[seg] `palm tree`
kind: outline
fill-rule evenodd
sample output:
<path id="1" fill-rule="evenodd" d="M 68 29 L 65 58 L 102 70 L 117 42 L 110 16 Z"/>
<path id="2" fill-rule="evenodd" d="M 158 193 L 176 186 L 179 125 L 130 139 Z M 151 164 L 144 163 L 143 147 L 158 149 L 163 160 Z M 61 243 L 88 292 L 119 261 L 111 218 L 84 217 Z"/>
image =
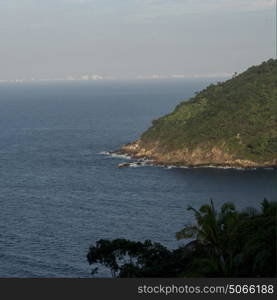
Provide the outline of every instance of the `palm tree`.
<path id="1" fill-rule="evenodd" d="M 275 276 L 276 272 L 276 245 L 277 203 L 268 201 L 264 199 L 261 212 L 253 208 L 249 208 L 242 212 L 238 212 L 232 203 L 225 203 L 218 213 L 211 199 L 210 204 L 201 206 L 199 210 L 192 207 L 187 208 L 195 213 L 196 225 L 186 225 L 181 231 L 176 233 L 177 240 L 184 239 L 195 238 L 197 243 L 204 249 L 202 256 L 196 256 L 192 264 L 192 268 L 197 269 L 199 274 L 220 275 L 225 277 L 236 276 L 250 277 L 255 276 Z"/>
<path id="2" fill-rule="evenodd" d="M 176 233 L 176 237 L 178 240 L 182 239 L 195 238 L 202 245 L 210 249 L 209 254 L 209 262 L 213 270 L 222 275 L 227 275 L 232 267 L 232 252 L 230 247 L 229 250 L 227 246 L 230 242 L 229 237 L 236 234 L 235 233 L 237 214 L 235 207 L 232 203 L 225 203 L 221 208 L 220 212 L 218 213 L 215 208 L 212 200 L 210 200 L 210 204 L 201 206 L 199 210 L 196 209 L 190 206 L 188 209 L 194 212 L 195 217 L 197 224 L 195 225 L 187 225 L 180 231 Z"/>

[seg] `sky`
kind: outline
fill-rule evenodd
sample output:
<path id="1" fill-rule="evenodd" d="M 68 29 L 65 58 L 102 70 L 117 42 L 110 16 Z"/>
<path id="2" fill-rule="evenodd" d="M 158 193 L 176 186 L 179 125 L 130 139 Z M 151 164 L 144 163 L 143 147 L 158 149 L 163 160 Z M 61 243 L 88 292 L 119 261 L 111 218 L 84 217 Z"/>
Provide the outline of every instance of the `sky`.
<path id="1" fill-rule="evenodd" d="M 276 56 L 276 0 L 80 0 L 0 0 L 0 79 L 35 78 L 63 78 L 67 76 L 80 76 L 86 74 L 96 74 L 110 78 L 126 78 L 147 77 L 156 74 L 162 76 L 180 75 L 187 76 L 214 76 L 243 71 L 250 66 Z"/>

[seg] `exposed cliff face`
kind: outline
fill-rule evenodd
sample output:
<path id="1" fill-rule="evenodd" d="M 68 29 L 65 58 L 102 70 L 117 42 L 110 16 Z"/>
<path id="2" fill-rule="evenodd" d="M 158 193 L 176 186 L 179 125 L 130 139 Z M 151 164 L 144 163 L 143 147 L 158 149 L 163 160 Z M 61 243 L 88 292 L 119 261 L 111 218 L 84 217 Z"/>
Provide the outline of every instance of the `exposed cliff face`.
<path id="1" fill-rule="evenodd" d="M 249 168 L 256 167 L 268 167 L 277 166 L 277 86 L 276 81 L 277 61 L 272 59 L 257 66 L 252 67 L 243 73 L 223 83 L 211 85 L 199 93 L 193 98 L 178 105 L 173 112 L 153 122 L 153 126 L 143 133 L 139 140 L 122 147 L 121 152 L 126 153 L 136 158 L 151 158 L 156 164 L 194 166 L 211 165 Z"/>
<path id="2" fill-rule="evenodd" d="M 182 149 L 166 153 L 161 153 L 159 150 L 159 144 L 152 145 L 152 147 L 144 148 L 141 144 L 141 139 L 134 142 L 126 145 L 121 148 L 121 152 L 130 156 L 136 159 L 144 158 L 153 160 L 153 164 L 164 165 L 187 166 L 191 167 L 204 166 L 218 166 L 240 168 L 254 168 L 261 167 L 265 168 L 270 167 L 275 167 L 277 163 L 276 159 L 265 161 L 260 162 L 243 159 L 233 158 L 232 155 L 222 151 L 221 149 L 215 146 L 209 150 L 199 147 L 193 150 L 186 149 Z"/>

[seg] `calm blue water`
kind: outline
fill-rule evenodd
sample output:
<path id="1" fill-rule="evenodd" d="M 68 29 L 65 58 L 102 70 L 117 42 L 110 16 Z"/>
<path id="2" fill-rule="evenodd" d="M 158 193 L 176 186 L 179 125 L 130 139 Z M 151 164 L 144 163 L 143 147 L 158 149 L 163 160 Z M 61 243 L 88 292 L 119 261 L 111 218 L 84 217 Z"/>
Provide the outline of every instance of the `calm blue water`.
<path id="1" fill-rule="evenodd" d="M 123 237 L 135 240 L 152 239 L 173 248 L 177 246 L 174 235 L 184 224 L 193 221 L 192 215 L 185 210 L 189 203 L 197 207 L 213 198 L 217 206 L 226 201 L 234 201 L 240 209 L 251 205 L 257 207 L 264 197 L 273 200 L 277 198 L 276 171 L 263 170 L 253 171 L 204 169 L 166 169 L 155 167 L 146 167 L 118 169 L 117 164 L 122 160 L 99 154 L 103 151 L 107 151 L 119 148 L 123 144 L 135 139 L 151 124 L 151 120 L 171 111 L 182 100 L 188 98 L 208 84 L 202 81 L 181 80 L 177 81 L 59 83 L 0 85 L 0 277 L 86 277 L 90 275 L 90 268 L 86 261 L 86 255 L 89 245 L 101 238 L 114 238 Z"/>

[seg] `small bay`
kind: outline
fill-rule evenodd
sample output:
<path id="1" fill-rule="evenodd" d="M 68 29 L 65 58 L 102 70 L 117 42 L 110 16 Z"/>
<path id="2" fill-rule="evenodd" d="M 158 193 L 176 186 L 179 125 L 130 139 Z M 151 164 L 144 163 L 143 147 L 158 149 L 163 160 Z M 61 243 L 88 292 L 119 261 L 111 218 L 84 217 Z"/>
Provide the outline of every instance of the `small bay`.
<path id="1" fill-rule="evenodd" d="M 179 246 L 174 235 L 184 224 L 193 222 L 193 215 L 185 210 L 188 205 L 198 207 L 212 199 L 217 207 L 227 201 L 232 201 L 238 208 L 242 209 L 250 206 L 258 208 L 264 197 L 270 200 L 277 200 L 277 170 L 244 170 L 203 168 L 193 169 L 164 168 L 145 166 L 134 168 L 117 168 L 118 163 L 125 162 L 124 158 L 112 157 L 102 152 L 118 149 L 124 144 L 134 140 L 151 125 L 151 121 L 173 110 L 178 103 L 189 98 L 213 81 L 200 79 L 182 79 L 178 80 L 155 80 L 31 83 L 13 84 L 0 84 L 0 277 L 90 277 L 90 268 L 86 260 L 86 255 L 89 245 L 102 238 L 128 238 L 134 240 L 151 239 L 172 248 Z"/>

